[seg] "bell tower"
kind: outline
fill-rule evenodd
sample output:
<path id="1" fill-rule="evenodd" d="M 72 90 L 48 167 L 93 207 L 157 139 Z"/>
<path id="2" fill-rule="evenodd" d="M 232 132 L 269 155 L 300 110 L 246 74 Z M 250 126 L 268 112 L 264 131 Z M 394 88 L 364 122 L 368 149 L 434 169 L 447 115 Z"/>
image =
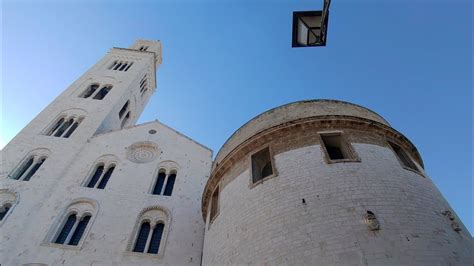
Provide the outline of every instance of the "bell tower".
<path id="1" fill-rule="evenodd" d="M 28 155 L 39 149 L 52 156 L 59 155 L 62 161 L 71 159 L 90 138 L 96 135 L 120 129 L 135 124 L 156 87 L 156 71 L 162 60 L 162 49 L 160 41 L 137 40 L 130 48 L 112 48 L 106 55 L 75 81 L 39 114 L 17 135 L 3 149 L 1 176 L 9 175 L 11 179 L 19 162 L 27 160 Z M 48 159 L 41 155 L 42 163 L 48 164 Z M 61 167 L 57 167 L 57 171 L 62 171 Z"/>

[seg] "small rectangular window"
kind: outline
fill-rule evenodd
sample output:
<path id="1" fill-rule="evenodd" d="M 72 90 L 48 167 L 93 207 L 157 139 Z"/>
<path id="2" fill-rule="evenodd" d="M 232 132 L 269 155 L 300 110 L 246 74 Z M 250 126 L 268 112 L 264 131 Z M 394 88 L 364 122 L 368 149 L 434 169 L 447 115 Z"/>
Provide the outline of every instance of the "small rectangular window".
<path id="1" fill-rule="evenodd" d="M 394 143 L 390 142 L 388 142 L 392 148 L 396 155 L 399 160 L 403 166 L 413 170 L 418 171 L 418 169 L 407 153 L 398 145 Z"/>
<path id="2" fill-rule="evenodd" d="M 252 155 L 251 157 L 252 179 L 253 183 L 255 183 L 265 178 L 265 177 L 272 176 L 273 174 L 273 168 L 270 151 L 269 147 L 267 147 Z"/>
<path id="3" fill-rule="evenodd" d="M 343 161 L 351 160 L 355 160 L 356 158 L 353 151 L 350 145 L 344 138 L 341 133 L 328 133 L 326 134 L 321 134 L 322 146 L 325 150 L 329 160 L 334 161 L 345 160 Z"/>
<path id="4" fill-rule="evenodd" d="M 212 222 L 216 216 L 218 212 L 219 206 L 219 187 L 217 187 L 214 192 L 211 199 L 210 217 L 210 221 Z"/>

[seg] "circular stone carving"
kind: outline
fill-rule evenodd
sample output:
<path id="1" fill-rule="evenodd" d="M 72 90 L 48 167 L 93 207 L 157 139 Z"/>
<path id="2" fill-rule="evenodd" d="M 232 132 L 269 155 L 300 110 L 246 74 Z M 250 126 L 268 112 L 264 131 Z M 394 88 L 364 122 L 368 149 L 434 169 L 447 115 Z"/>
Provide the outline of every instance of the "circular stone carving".
<path id="1" fill-rule="evenodd" d="M 139 142 L 135 143 L 128 147 L 127 158 L 131 161 L 137 163 L 147 163 L 152 161 L 156 159 L 158 152 L 158 148 L 156 144 L 152 142 L 146 141 L 142 142 Z"/>

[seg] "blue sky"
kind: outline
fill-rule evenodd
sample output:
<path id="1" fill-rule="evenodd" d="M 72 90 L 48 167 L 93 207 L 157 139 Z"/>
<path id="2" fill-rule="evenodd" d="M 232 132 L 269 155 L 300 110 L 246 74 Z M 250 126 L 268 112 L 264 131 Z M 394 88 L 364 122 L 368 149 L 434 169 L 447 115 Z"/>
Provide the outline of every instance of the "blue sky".
<path id="1" fill-rule="evenodd" d="M 418 148 L 424 160 L 426 170 L 468 228 L 473 232 L 472 214 L 472 99 L 472 5 L 469 0 L 417 0 L 358 1 L 334 0 L 331 7 L 327 48 L 291 49 L 292 11 L 320 9 L 322 1 L 276 0 L 232 1 L 12 1 L 2 1 L 1 127 L 0 146 L 4 145 L 60 93 L 99 59 L 112 47 L 128 47 L 138 38 L 162 40 L 164 61 L 158 72 L 158 89 L 140 118 L 139 123 L 157 119 L 213 149 L 215 153 L 229 136 L 244 123 L 259 113 L 282 104 L 304 99 L 323 98 L 345 100 L 365 106 L 381 114 L 398 130 L 404 133 Z"/>

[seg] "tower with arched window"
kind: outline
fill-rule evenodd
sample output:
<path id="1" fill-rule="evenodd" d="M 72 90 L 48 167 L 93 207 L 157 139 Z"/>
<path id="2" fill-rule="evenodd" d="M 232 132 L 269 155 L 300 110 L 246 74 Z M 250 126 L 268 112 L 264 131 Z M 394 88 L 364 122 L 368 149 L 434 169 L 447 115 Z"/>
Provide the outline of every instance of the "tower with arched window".
<path id="1" fill-rule="evenodd" d="M 362 106 L 335 100 L 308 100 L 280 106 L 251 119 L 226 141 L 212 161 L 212 150 L 157 121 L 136 125 L 137 119 L 156 88 L 156 69 L 161 63 L 161 44 L 157 41 L 138 40 L 129 48 L 112 48 L 108 53 L 62 93 L 34 119 L 1 151 L 0 186 L 0 265 L 233 265 L 467 265 L 471 263 L 472 237 L 426 173 L 421 156 L 413 143 L 378 114 Z"/>
<path id="2" fill-rule="evenodd" d="M 200 265 L 205 225 L 200 214 L 200 194 L 208 177 L 212 163 L 211 152 L 208 148 L 157 121 L 136 125 L 137 120 L 156 88 L 156 72 L 162 61 L 161 43 L 157 41 L 138 40 L 130 48 L 112 48 L 106 55 L 75 81 L 22 130 L 2 151 L 2 162 L 0 174 L 0 239 L 0 265 L 12 265 L 43 264 L 47 265 L 66 264 L 70 265 L 107 264 L 148 265 L 162 264 L 173 265 Z"/>

